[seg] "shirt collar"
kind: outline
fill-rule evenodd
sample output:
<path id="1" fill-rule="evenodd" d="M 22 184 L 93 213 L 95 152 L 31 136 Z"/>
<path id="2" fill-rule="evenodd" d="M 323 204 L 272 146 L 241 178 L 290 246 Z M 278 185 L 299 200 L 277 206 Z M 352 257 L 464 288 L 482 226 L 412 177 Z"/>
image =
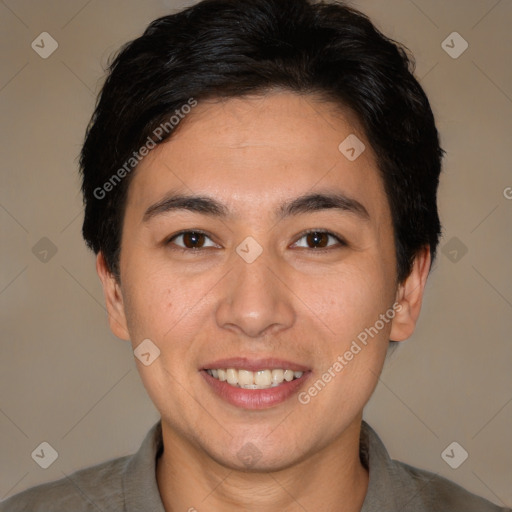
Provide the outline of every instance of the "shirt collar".
<path id="1" fill-rule="evenodd" d="M 374 430 L 363 420 L 361 428 L 360 441 L 360 454 L 361 462 L 369 472 L 369 479 L 367 491 L 361 512 L 371 512 L 377 510 L 383 512 L 401 510 L 396 501 L 394 495 L 393 488 L 395 484 L 393 472 L 393 461 L 389 456 L 382 442 Z"/>
<path id="2" fill-rule="evenodd" d="M 143 510 L 150 510 L 153 512 L 165 512 L 158 488 L 156 476 L 156 463 L 163 450 L 163 445 L 161 423 L 160 419 L 150 430 L 147 434 L 139 450 L 134 456 L 129 459 L 123 479 L 123 487 L 125 502 L 125 508 L 126 512 L 139 512 Z"/>

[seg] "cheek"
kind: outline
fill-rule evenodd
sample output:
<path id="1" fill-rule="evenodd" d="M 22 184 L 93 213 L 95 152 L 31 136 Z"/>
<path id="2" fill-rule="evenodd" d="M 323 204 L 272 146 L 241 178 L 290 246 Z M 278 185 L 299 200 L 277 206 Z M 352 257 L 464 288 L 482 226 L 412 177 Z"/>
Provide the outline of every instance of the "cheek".
<path id="1" fill-rule="evenodd" d="M 174 288 L 166 278 L 156 274 L 143 276 L 135 273 L 127 273 L 125 281 L 127 285 L 123 292 L 125 312 L 129 330 L 132 340 L 135 344 L 146 337 L 155 340 L 161 340 L 166 331 L 172 327 L 173 317 L 179 314 L 176 307 L 179 301 Z"/>
<path id="2" fill-rule="evenodd" d="M 374 324 L 381 314 L 385 312 L 391 305 L 394 293 L 386 279 L 384 270 L 378 267 L 378 261 L 364 267 L 353 265 L 347 265 L 342 269 L 325 276 L 299 280 L 303 283 L 297 289 L 297 294 L 311 310 L 313 319 L 318 319 L 330 338 L 342 344 L 349 342 L 357 336 L 364 329 Z"/>
<path id="3" fill-rule="evenodd" d="M 315 379 L 302 397 L 310 404 L 320 418 L 325 407 L 329 408 L 329 419 L 325 421 L 334 429 L 361 410 L 370 397 L 377 383 L 386 355 L 392 316 L 388 314 L 384 322 L 380 316 L 389 313 L 393 298 L 392 290 L 388 286 L 384 273 L 376 266 L 373 272 L 359 268 L 345 269 L 337 274 L 337 278 L 325 279 L 323 288 L 317 287 L 309 291 L 308 304 L 323 322 L 314 322 L 324 326 L 325 337 L 319 344 L 319 350 L 315 352 L 319 362 Z"/>
<path id="4" fill-rule="evenodd" d="M 152 339 L 160 346 L 168 345 L 172 342 L 175 351 L 179 349 L 179 340 L 183 340 L 183 344 L 188 343 L 195 332 L 199 331 L 203 323 L 205 310 L 208 306 L 208 302 L 205 298 L 206 291 L 215 285 L 214 276 L 199 279 L 189 276 L 181 275 L 171 272 L 167 265 L 140 265 L 140 272 L 132 271 L 126 274 L 126 288 L 123 292 L 125 299 L 125 312 L 130 334 L 135 344 L 146 338 Z"/>

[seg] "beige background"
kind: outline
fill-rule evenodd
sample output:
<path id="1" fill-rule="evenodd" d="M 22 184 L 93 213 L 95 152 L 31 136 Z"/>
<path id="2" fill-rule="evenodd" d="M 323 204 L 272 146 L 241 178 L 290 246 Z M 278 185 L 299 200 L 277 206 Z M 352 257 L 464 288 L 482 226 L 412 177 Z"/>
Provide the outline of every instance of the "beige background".
<path id="1" fill-rule="evenodd" d="M 180 1 L 92 0 L 6 0 L 0 3 L 0 47 L 1 177 L 0 210 L 1 233 L 0 306 L 2 325 L 0 372 L 0 499 L 33 485 L 59 478 L 77 469 L 135 451 L 149 427 L 159 418 L 140 382 L 129 344 L 115 339 L 108 329 L 101 290 L 94 268 L 94 258 L 81 240 L 81 201 L 76 160 L 108 56 L 124 42 L 139 35 L 151 20 L 186 4 Z M 423 312 L 416 334 L 389 359 L 378 388 L 367 409 L 366 417 L 383 439 L 393 457 L 443 475 L 498 504 L 512 506 L 512 345 L 509 338 L 512 325 L 512 199 L 511 157 L 512 111 L 511 30 L 512 0 L 363 0 L 352 3 L 368 14 L 386 34 L 406 44 L 417 58 L 417 74 L 430 97 L 447 154 L 440 192 L 440 208 L 445 231 L 439 256 L 428 286 Z M 44 440 L 60 453 L 56 462 L 44 471 L 31 459 L 31 452 Z M 440 454 L 454 440 L 468 451 L 470 457 L 457 469 L 449 468 Z M 43 31 L 49 32 L 60 46 L 48 59 L 42 59 L 31 47 L 31 42 Z M 470 46 L 458 59 L 451 58 L 440 45 L 451 32 L 458 31 Z M 48 237 L 58 250 L 45 264 L 31 250 L 42 237 Z M 460 243 L 468 248 L 463 257 Z"/>

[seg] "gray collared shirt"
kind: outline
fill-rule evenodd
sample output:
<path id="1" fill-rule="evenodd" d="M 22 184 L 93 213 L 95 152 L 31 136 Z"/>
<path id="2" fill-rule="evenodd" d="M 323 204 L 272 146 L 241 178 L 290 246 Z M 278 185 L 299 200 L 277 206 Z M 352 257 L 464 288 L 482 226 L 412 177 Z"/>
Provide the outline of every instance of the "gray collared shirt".
<path id="1" fill-rule="evenodd" d="M 138 452 L 133 455 L 111 460 L 76 472 L 62 479 L 28 489 L 0 503 L 0 512 L 165 512 L 160 496 L 156 479 L 156 461 L 163 449 L 160 420 L 149 431 Z M 465 490 L 461 487 L 432 473 L 415 468 L 390 458 L 381 440 L 372 428 L 363 420 L 361 432 L 360 452 L 362 461 L 369 471 L 369 481 L 367 493 L 361 512 L 511 512 L 510 508 L 501 508 Z"/>

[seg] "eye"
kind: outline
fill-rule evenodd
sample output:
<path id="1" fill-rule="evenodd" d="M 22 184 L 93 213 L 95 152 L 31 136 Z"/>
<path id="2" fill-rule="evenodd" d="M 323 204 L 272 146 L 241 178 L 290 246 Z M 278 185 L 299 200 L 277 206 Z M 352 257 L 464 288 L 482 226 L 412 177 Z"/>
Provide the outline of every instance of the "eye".
<path id="1" fill-rule="evenodd" d="M 181 231 L 169 238 L 166 242 L 167 245 L 174 245 L 173 249 L 185 251 L 196 251 L 210 247 L 220 247 L 212 241 L 210 237 L 204 232 L 197 230 Z M 304 232 L 294 246 L 319 251 L 326 249 L 335 248 L 336 244 L 329 244 L 329 239 L 334 240 L 340 246 L 346 246 L 345 241 L 338 236 L 326 230 L 315 229 Z M 307 245 L 300 245 L 299 242 L 304 239 Z M 211 244 L 205 244 L 209 240 Z"/>
<path id="2" fill-rule="evenodd" d="M 179 250 L 187 251 L 188 250 L 197 250 L 202 249 L 206 247 L 220 247 L 211 240 L 206 233 L 199 231 L 182 231 L 168 239 L 166 243 L 169 245 L 171 244 L 176 245 Z M 212 245 L 204 245 L 206 240 L 210 240 Z"/>
<path id="3" fill-rule="evenodd" d="M 315 229 L 314 230 L 310 230 L 304 233 L 294 245 L 297 245 L 300 240 L 304 239 L 307 245 L 299 245 L 299 246 L 307 249 L 320 250 L 333 247 L 332 245 L 328 245 L 329 239 L 333 239 L 338 242 L 338 246 L 346 246 L 345 241 L 338 236 L 328 231 Z M 313 247 L 308 246 L 312 245 Z"/>

